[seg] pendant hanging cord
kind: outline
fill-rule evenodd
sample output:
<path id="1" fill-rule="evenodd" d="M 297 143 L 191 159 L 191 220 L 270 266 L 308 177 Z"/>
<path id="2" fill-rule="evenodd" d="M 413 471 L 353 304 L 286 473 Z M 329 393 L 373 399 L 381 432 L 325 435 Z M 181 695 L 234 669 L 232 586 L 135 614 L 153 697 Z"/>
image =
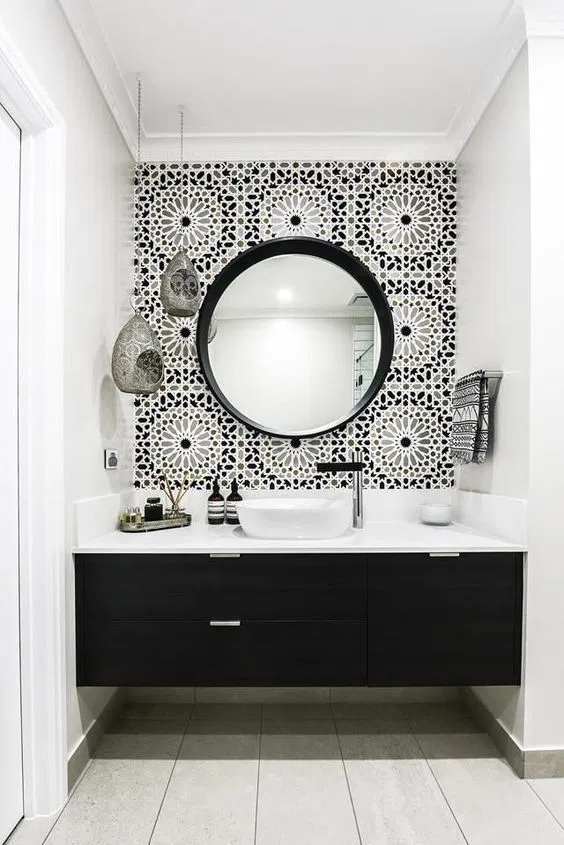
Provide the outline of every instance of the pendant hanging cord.
<path id="1" fill-rule="evenodd" d="M 141 158 L 141 100 L 142 86 L 140 74 L 137 74 L 137 167 L 134 176 L 134 229 L 133 233 L 134 243 L 134 289 L 130 298 L 130 304 L 135 313 L 139 313 L 136 301 L 136 296 L 140 289 L 140 273 L 139 258 L 137 221 L 138 207 L 138 188 L 140 176 L 140 171 L 139 167 Z"/>
<path id="2" fill-rule="evenodd" d="M 140 75 L 137 75 L 137 164 L 140 164 L 141 152 L 141 84 L 141 79 Z"/>

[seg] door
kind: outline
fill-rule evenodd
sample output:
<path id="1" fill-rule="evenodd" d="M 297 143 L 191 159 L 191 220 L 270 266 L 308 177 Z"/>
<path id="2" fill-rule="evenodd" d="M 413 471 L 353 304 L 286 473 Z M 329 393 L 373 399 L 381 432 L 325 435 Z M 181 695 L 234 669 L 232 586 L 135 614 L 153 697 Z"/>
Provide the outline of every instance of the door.
<path id="1" fill-rule="evenodd" d="M 522 594 L 522 554 L 485 552 L 481 553 L 461 553 L 455 556 L 437 557 L 424 553 L 382 554 L 368 568 L 369 595 L 368 602 L 368 684 L 378 686 L 427 686 L 514 685 L 520 683 Z"/>
<path id="2" fill-rule="evenodd" d="M 1 295 L 0 322 L 0 384 L 2 388 L 2 412 L 0 416 L 0 441 L 3 451 L 3 479 L 5 487 L 0 515 L 0 529 L 2 540 L 0 551 L 0 843 L 4 842 L 23 815 L 22 752 L 20 684 L 19 568 L 18 484 L 18 288 L 20 177 L 20 156 L 21 136 L 20 129 L 0 105 L 0 287 Z"/>

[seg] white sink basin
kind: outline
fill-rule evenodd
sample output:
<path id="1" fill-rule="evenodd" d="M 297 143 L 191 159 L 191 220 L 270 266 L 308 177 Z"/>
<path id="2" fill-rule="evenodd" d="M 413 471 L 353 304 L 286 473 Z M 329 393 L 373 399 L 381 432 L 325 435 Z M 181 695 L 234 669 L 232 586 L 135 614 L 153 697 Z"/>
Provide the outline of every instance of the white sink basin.
<path id="1" fill-rule="evenodd" d="M 351 506 L 345 499 L 313 498 L 281 498 L 247 500 L 237 504 L 237 510 L 242 529 L 248 536 L 261 539 L 330 539 L 344 534 L 351 523 Z"/>

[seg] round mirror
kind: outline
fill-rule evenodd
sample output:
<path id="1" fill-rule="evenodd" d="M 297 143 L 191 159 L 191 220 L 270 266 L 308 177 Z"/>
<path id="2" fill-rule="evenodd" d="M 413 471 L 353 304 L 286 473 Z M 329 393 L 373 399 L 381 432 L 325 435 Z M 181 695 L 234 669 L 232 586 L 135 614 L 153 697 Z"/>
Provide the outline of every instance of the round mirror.
<path id="1" fill-rule="evenodd" d="M 283 437 L 301 437 L 325 433 L 349 421 L 368 405 L 380 388 L 389 369 L 393 351 L 393 322 L 388 303 L 376 279 L 365 265 L 345 250 L 315 238 L 284 238 L 263 243 L 240 254 L 218 276 L 208 290 L 199 314 L 197 348 L 205 379 L 220 403 L 235 417 L 257 431 Z M 209 330 L 213 322 L 217 328 L 213 338 Z"/>

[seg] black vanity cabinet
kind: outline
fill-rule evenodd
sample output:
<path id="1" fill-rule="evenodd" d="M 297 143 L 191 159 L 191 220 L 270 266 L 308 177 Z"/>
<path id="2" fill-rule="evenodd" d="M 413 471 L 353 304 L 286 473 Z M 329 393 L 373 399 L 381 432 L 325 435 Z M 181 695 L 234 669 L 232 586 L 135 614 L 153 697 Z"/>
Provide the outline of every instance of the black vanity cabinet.
<path id="1" fill-rule="evenodd" d="M 420 553 L 335 554 L 315 553 L 251 554 L 232 556 L 176 554 L 76 554 L 77 679 L 79 685 L 266 686 L 372 686 L 518 684 L 521 678 L 522 553 L 475 553 L 444 557 Z"/>
<path id="2" fill-rule="evenodd" d="M 522 596 L 522 554 L 504 553 L 471 553 L 455 555 L 413 554 L 377 554 L 368 560 L 368 685 L 384 686 L 431 685 L 504 685 L 519 684 L 521 671 Z"/>
<path id="3" fill-rule="evenodd" d="M 366 685 L 366 565 L 364 555 L 330 554 L 255 554 L 233 557 L 181 554 L 149 555 L 76 555 L 78 685 Z"/>

